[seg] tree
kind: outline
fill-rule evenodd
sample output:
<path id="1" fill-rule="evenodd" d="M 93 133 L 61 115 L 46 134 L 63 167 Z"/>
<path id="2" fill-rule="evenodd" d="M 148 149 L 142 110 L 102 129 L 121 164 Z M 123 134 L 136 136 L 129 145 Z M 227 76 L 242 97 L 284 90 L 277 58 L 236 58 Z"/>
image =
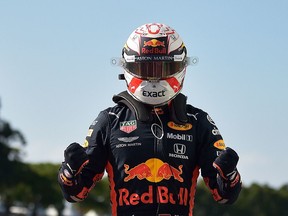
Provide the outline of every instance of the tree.
<path id="1" fill-rule="evenodd" d="M 59 215 L 61 215 L 64 208 L 64 202 L 62 194 L 59 186 L 57 180 L 57 174 L 60 164 L 44 163 L 38 164 L 28 164 L 34 174 L 32 178 L 27 179 L 33 187 L 31 189 L 34 205 L 34 215 L 36 215 L 37 208 L 41 206 L 45 208 L 52 204 L 57 210 Z"/>
<path id="2" fill-rule="evenodd" d="M 1 169 L 0 176 L 0 195 L 4 204 L 6 208 L 6 212 L 9 213 L 9 209 L 12 203 L 13 189 L 14 191 L 15 186 L 19 181 L 19 177 L 25 170 L 23 167 L 24 163 L 21 163 L 21 152 L 19 148 L 13 147 L 15 142 L 20 142 L 20 144 L 25 145 L 26 143 L 25 139 L 21 132 L 12 128 L 9 123 L 0 118 L 0 171 Z"/>

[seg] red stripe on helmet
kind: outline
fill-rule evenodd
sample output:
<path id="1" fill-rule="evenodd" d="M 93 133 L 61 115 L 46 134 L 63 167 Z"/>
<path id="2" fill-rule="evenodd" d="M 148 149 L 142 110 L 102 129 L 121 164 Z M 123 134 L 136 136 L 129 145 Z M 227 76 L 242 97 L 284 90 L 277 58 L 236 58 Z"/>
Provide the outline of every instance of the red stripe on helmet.
<path id="1" fill-rule="evenodd" d="M 167 82 L 171 87 L 174 91 L 174 92 L 178 92 L 181 88 L 181 84 L 175 77 L 171 77 L 171 78 L 166 79 Z"/>
<path id="2" fill-rule="evenodd" d="M 134 93 L 139 86 L 142 82 L 142 80 L 135 77 L 134 76 L 128 85 L 128 88 L 131 93 Z"/>

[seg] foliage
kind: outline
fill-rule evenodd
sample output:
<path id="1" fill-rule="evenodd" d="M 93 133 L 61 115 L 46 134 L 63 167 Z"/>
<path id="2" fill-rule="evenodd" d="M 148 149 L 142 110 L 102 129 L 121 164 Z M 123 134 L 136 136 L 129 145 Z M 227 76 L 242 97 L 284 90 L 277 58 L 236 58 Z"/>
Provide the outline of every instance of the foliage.
<path id="1" fill-rule="evenodd" d="M 11 127 L 9 123 L 0 118 L 0 194 L 0 198 L 6 209 L 6 214 L 9 214 L 9 208 L 17 201 L 27 206 L 32 204 L 34 207 L 34 214 L 39 206 L 46 207 L 53 203 L 60 213 L 64 207 L 63 198 L 60 189 L 56 180 L 57 172 L 60 165 L 47 163 L 43 164 L 31 164 L 23 163 L 21 159 L 21 149 L 15 147 L 15 144 L 25 145 L 26 143 L 25 139 L 21 132 Z"/>
<path id="2" fill-rule="evenodd" d="M 38 164 L 29 164 L 29 166 L 34 174 L 35 175 L 31 177 L 33 178 L 29 178 L 29 183 L 33 186 L 31 189 L 33 194 L 34 200 L 35 201 L 45 208 L 52 204 L 53 204 L 56 209 L 60 212 L 64 209 L 64 204 L 62 194 L 57 181 L 57 173 L 60 166 L 60 164 L 44 163 L 40 163 Z"/>
<path id="3" fill-rule="evenodd" d="M 17 192 L 19 188 L 24 188 L 20 184 L 19 180 L 21 176 L 25 176 L 25 172 L 27 167 L 21 161 L 21 151 L 13 145 L 15 142 L 19 142 L 20 144 L 25 145 L 26 143 L 25 139 L 21 132 L 12 128 L 9 123 L 1 119 L 0 120 L 0 171 L 1 169 L 0 176 L 0 195 L 6 209 L 6 213 L 9 213 L 9 208 L 12 204 L 15 196 L 19 196 Z"/>

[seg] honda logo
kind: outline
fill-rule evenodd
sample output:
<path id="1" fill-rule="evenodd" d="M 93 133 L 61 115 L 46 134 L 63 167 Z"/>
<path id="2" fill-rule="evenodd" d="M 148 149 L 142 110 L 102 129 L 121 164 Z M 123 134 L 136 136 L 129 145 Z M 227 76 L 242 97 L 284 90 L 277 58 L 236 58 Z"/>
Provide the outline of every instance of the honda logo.
<path id="1" fill-rule="evenodd" d="M 174 152 L 177 154 L 185 154 L 186 150 L 186 146 L 183 144 L 176 143 L 175 145 L 174 143 Z"/>

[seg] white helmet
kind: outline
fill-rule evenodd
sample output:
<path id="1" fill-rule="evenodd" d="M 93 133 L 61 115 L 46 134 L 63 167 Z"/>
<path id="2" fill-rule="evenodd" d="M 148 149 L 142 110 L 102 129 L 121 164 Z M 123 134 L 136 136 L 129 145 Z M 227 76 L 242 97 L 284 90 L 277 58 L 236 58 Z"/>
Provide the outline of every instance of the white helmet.
<path id="1" fill-rule="evenodd" d="M 123 65 L 124 71 L 124 79 L 126 80 L 128 91 L 136 100 L 151 105 L 161 105 L 166 103 L 179 94 L 182 88 L 188 63 L 186 56 L 187 52 L 184 43 L 175 30 L 165 24 L 155 23 L 151 23 L 140 26 L 131 33 L 123 49 L 122 54 L 124 61 Z"/>

